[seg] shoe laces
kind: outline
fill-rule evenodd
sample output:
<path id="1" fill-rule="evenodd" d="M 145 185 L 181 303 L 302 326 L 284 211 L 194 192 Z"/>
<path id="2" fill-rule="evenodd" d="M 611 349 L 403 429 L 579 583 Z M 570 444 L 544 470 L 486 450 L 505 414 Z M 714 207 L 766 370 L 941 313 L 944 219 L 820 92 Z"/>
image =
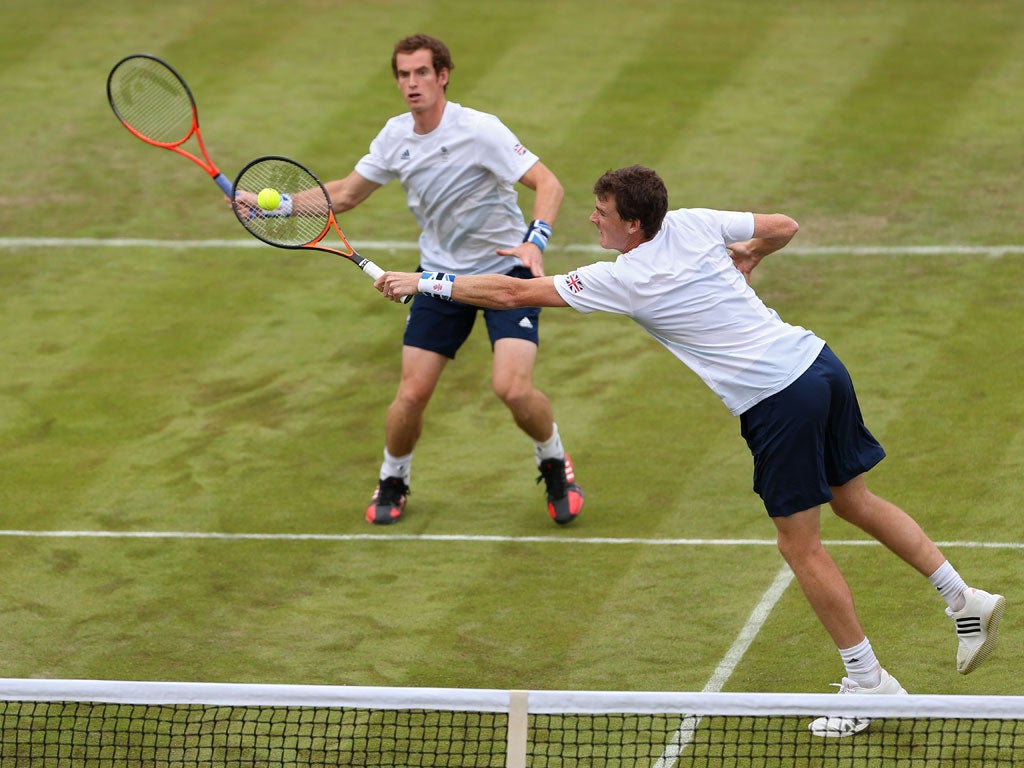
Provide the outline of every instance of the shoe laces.
<path id="1" fill-rule="evenodd" d="M 565 459 L 545 459 L 539 466 L 540 474 L 537 479 L 538 484 L 543 480 L 546 485 L 548 500 L 560 499 L 566 496 Z"/>
<path id="2" fill-rule="evenodd" d="M 403 496 L 407 496 L 410 491 L 408 486 L 400 477 L 389 477 L 379 482 L 379 491 L 377 501 L 377 505 L 382 506 L 396 506 L 400 504 Z"/>

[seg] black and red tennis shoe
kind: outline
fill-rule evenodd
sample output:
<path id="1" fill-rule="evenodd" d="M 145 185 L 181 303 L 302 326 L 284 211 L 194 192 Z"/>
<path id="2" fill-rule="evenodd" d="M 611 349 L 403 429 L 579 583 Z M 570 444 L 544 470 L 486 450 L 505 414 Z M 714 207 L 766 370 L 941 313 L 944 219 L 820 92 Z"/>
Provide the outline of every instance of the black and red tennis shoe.
<path id="1" fill-rule="evenodd" d="M 403 479 L 393 476 L 379 481 L 366 512 L 366 520 L 373 524 L 382 525 L 394 523 L 400 520 L 410 489 Z"/>
<path id="2" fill-rule="evenodd" d="M 549 514 L 557 524 L 566 524 L 572 522 L 578 515 L 584 504 L 584 494 L 582 489 L 575 481 L 574 467 L 568 454 L 565 454 L 564 459 L 546 459 L 540 463 L 539 468 L 541 473 L 536 482 L 544 481 L 546 485 L 548 508 Z"/>

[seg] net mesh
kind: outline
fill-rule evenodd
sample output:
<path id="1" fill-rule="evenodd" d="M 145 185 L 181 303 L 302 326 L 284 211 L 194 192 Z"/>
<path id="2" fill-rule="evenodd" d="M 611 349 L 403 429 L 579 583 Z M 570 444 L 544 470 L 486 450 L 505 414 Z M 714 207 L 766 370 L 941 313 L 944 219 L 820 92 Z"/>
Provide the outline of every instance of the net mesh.
<path id="1" fill-rule="evenodd" d="M 715 766 L 894 766 L 902 768 L 1024 766 L 1024 697 L 968 697 L 946 696 L 864 697 L 782 694 L 698 694 L 527 692 L 525 729 L 518 734 L 508 691 L 139 683 L 8 680 L 0 683 L 0 766 L 182 766 L 461 766 L 479 768 L 510 765 L 549 768 L 596 766 L 710 767 Z M 821 739 L 807 731 L 814 712 L 872 720 L 867 730 L 844 738 Z"/>
<path id="2" fill-rule="evenodd" d="M 108 97 L 115 112 L 123 122 L 143 136 L 155 142 L 170 145 L 180 144 L 188 138 L 193 129 L 194 111 L 192 98 L 182 80 L 165 64 L 153 58 L 139 55 L 127 58 L 119 63 L 110 74 L 108 81 Z"/>
<path id="3" fill-rule="evenodd" d="M 494 713 L 463 713 L 419 710 L 375 711 L 371 709 L 184 705 L 169 706 L 63 702 L 6 703 L 3 713 L 0 764 L 7 766 L 202 766 L 234 767 L 251 766 L 504 766 L 505 737 L 504 718 Z"/>

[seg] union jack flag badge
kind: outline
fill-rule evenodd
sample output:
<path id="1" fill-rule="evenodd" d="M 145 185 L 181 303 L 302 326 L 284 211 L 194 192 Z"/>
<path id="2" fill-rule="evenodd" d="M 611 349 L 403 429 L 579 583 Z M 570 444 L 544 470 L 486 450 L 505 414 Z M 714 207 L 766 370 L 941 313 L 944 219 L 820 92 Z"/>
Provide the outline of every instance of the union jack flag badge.
<path id="1" fill-rule="evenodd" d="M 525 155 L 528 151 L 526 147 L 520 143 L 517 143 L 514 148 L 515 153 L 520 156 Z"/>
<path id="2" fill-rule="evenodd" d="M 582 280 L 577 272 L 573 272 L 566 275 L 564 279 L 565 286 L 574 294 L 578 294 L 582 292 L 584 287 Z"/>

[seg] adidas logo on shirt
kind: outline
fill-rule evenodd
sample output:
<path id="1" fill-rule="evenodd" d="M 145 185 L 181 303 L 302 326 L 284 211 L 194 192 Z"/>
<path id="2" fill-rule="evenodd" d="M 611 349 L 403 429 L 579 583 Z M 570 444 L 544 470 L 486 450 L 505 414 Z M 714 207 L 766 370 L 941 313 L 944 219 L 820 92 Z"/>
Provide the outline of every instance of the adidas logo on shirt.
<path id="1" fill-rule="evenodd" d="M 410 159 L 410 153 L 408 149 L 405 149 L 400 156 L 401 161 L 402 160 L 406 160 Z"/>

